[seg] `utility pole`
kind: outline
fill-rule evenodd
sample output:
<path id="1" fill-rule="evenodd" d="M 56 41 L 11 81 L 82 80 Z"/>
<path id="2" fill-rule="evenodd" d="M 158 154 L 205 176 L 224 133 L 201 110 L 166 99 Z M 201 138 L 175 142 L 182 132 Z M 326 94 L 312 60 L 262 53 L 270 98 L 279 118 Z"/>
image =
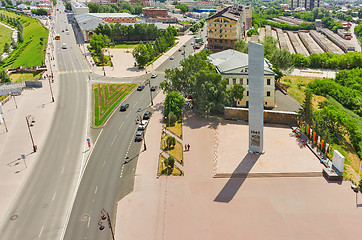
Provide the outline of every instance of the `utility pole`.
<path id="1" fill-rule="evenodd" d="M 50 90 L 51 92 L 52 102 L 55 102 L 52 89 L 50 78 L 50 75 L 48 78 Z"/>
<path id="2" fill-rule="evenodd" d="M 37 146 L 35 145 L 33 137 L 31 132 L 30 127 L 34 125 L 32 124 L 35 123 L 34 117 L 30 115 L 29 115 L 25 117 L 26 119 L 26 121 L 28 128 L 32 143 L 33 147 L 33 151 L 36 152 L 37 150 Z M 29 120 L 31 120 L 31 123 L 29 123 Z"/>

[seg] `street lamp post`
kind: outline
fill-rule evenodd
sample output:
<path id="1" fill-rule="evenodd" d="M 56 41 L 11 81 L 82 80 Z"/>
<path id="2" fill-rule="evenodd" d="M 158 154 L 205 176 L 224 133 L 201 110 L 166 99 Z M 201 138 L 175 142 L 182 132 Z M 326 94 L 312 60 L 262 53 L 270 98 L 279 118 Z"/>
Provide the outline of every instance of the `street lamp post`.
<path id="1" fill-rule="evenodd" d="M 28 128 L 32 143 L 33 147 L 33 151 L 36 152 L 37 150 L 37 146 L 35 145 L 33 137 L 31 131 L 30 127 L 34 125 L 32 124 L 35 123 L 34 117 L 30 115 L 29 115 L 25 117 L 26 119 L 27 126 Z"/>
<path id="2" fill-rule="evenodd" d="M 16 108 L 17 109 L 18 109 L 17 102 L 16 104 L 15 96 L 11 93 L 13 92 L 9 92 L 9 93 L 13 98 Z"/>
<path id="3" fill-rule="evenodd" d="M 147 79 L 145 85 L 148 85 L 150 90 L 151 105 L 152 106 L 153 106 L 153 102 L 152 95 L 151 86 L 150 79 Z"/>
<path id="4" fill-rule="evenodd" d="M 98 223 L 99 227 L 100 230 L 104 230 L 105 227 L 104 226 L 102 222 L 102 220 L 107 220 L 108 224 L 109 227 L 112 235 L 112 239 L 115 240 L 114 234 L 112 226 L 110 217 L 108 212 L 104 209 L 101 212 L 102 214 L 101 218 Z"/>
<path id="5" fill-rule="evenodd" d="M 55 102 L 52 89 L 50 78 L 50 75 L 48 78 L 50 90 L 52 99 L 52 102 Z"/>

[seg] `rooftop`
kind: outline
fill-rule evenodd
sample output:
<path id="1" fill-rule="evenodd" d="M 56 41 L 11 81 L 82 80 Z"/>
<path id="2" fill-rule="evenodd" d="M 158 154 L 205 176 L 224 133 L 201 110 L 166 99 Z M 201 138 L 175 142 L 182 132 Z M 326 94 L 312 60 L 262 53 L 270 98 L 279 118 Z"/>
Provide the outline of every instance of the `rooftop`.
<path id="1" fill-rule="evenodd" d="M 87 5 L 83 4 L 85 3 L 79 2 L 71 2 L 71 6 L 72 4 L 74 8 L 88 8 Z"/>
<path id="2" fill-rule="evenodd" d="M 247 67 L 248 65 L 248 54 L 247 54 L 237 51 L 230 49 L 215 53 L 208 56 L 208 61 L 214 65 L 219 73 L 221 74 L 233 70 L 240 68 Z M 264 58 L 264 71 L 274 74 L 272 66 L 268 60 Z"/>
<path id="3" fill-rule="evenodd" d="M 108 17 L 117 18 L 117 17 L 122 18 L 131 17 L 135 17 L 135 16 L 128 13 L 87 13 L 90 15 L 100 18 L 104 18 Z"/>

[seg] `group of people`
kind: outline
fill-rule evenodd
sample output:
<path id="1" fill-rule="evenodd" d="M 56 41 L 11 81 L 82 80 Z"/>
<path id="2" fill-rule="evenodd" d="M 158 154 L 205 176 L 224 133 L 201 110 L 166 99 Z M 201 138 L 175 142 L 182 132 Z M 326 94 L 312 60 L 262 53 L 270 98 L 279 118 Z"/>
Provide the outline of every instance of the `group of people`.
<path id="1" fill-rule="evenodd" d="M 185 151 L 189 151 L 190 149 L 190 144 L 185 144 Z"/>

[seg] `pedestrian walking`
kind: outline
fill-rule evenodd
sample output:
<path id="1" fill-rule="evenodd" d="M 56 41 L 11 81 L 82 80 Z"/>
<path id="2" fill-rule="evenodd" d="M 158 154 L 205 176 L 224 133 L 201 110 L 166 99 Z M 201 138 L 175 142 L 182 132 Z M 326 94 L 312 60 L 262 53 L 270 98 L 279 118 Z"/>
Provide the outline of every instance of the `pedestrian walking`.
<path id="1" fill-rule="evenodd" d="M 185 143 L 185 152 L 187 149 L 187 145 Z"/>
<path id="2" fill-rule="evenodd" d="M 190 144 L 187 145 L 188 151 L 190 150 Z"/>

